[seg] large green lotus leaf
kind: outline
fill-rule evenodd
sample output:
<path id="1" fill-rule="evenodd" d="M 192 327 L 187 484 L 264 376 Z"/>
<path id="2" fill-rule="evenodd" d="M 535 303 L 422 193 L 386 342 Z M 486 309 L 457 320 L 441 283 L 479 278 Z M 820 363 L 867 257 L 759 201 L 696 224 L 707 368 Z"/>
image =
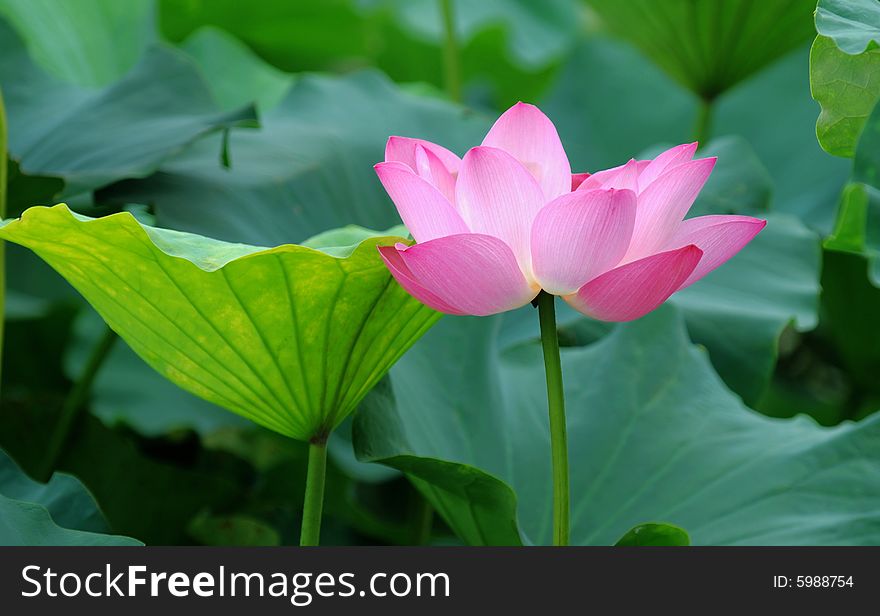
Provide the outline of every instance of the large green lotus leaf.
<path id="1" fill-rule="evenodd" d="M 443 87 L 443 29 L 439 4 L 434 0 L 328 0 L 310 3 L 268 0 L 247 4 L 232 0 L 163 0 L 158 3 L 160 29 L 169 40 L 181 41 L 206 24 L 232 33 L 273 65 L 291 72 L 314 70 L 345 72 L 370 66 L 381 68 L 397 82 L 429 82 L 435 88 Z M 522 98 L 533 99 L 551 82 L 554 67 L 577 39 L 580 8 L 576 0 L 554 0 L 537 5 L 525 0 L 486 0 L 479 2 L 453 2 L 460 49 L 462 77 L 468 101 L 484 104 L 490 100 L 505 107 Z"/>
<path id="2" fill-rule="evenodd" d="M 874 285 L 880 287 L 880 155 L 877 150 L 880 146 L 880 105 L 876 105 L 872 112 L 859 139 L 854 161 L 852 181 L 844 190 L 839 203 L 836 223 L 833 233 L 825 240 L 825 247 L 831 250 L 861 254 L 867 259 L 869 276 Z"/>
<path id="3" fill-rule="evenodd" d="M 567 52 L 578 35 L 578 4 L 570 0 L 549 0 L 538 4 L 527 0 L 484 0 L 480 2 L 469 2 L 465 0 L 452 0 L 456 33 L 460 41 L 466 44 L 486 28 L 500 25 L 509 31 L 507 39 L 507 52 L 519 64 L 527 68 L 541 68 Z M 405 30 L 439 47 L 443 45 L 445 38 L 445 31 L 438 4 L 435 0 L 369 0 L 363 4 L 374 10 L 378 7 L 383 7 L 392 11 Z"/>
<path id="4" fill-rule="evenodd" d="M 860 134 L 880 94 L 880 5 L 872 0 L 820 0 L 815 15 L 815 23 L 818 34 L 811 49 L 810 64 L 811 92 L 822 109 L 816 124 L 816 131 L 819 142 L 826 151 L 837 156 L 852 157 Z"/>
<path id="5" fill-rule="evenodd" d="M 55 523 L 45 508 L 38 504 L 15 500 L 0 494 L 0 546 L 42 546 L 89 545 L 95 546 L 120 545 L 142 545 L 139 541 L 127 537 L 103 534 L 64 528 Z"/>
<path id="6" fill-rule="evenodd" d="M 838 47 L 845 52 L 851 54 L 859 54 L 880 41 L 880 5 L 872 0 L 819 0 L 815 13 L 815 21 L 816 29 L 820 35 L 832 38 Z"/>
<path id="7" fill-rule="evenodd" d="M 90 390 L 89 410 L 109 426 L 123 424 L 148 437 L 157 437 L 176 430 L 191 429 L 201 434 L 207 434 L 221 428 L 252 425 L 248 421 L 178 387 L 153 370 L 122 341 L 118 341 L 113 347 L 97 374 Z M 77 380 L 98 340 L 106 330 L 106 326 L 99 316 L 91 310 L 84 310 L 74 323 L 70 340 L 65 350 L 64 363 L 65 373 L 73 383 Z"/>
<path id="8" fill-rule="evenodd" d="M 213 26 L 229 32 L 246 43 L 262 56 L 280 68 L 291 71 L 328 69 L 333 65 L 353 61 L 367 54 L 367 40 L 369 36 L 355 6 L 347 0 L 332 0 L 314 3 L 290 2 L 283 0 L 265 0 L 255 3 L 246 4 L 232 0 L 189 0 L 185 3 L 174 0 L 158 0 L 158 24 L 163 35 L 171 41 L 181 41 L 204 25 Z"/>
<path id="9" fill-rule="evenodd" d="M 153 204 L 160 225 L 233 241 L 261 244 L 294 242 L 335 227 L 352 224 L 384 229 L 401 221 L 371 167 L 384 158 L 384 145 L 390 134 L 419 137 L 438 142 L 460 153 L 481 141 L 490 119 L 446 102 L 403 92 L 379 72 L 367 71 L 344 77 L 302 75 L 282 102 L 261 116 L 261 129 L 233 130 L 229 138 L 232 166 L 227 170 L 218 165 L 219 135 L 203 139 L 162 166 L 159 174 L 145 179 L 124 182 L 100 194 L 102 199 Z"/>
<path id="10" fill-rule="evenodd" d="M 789 324 L 799 331 L 809 331 L 817 325 L 820 288 L 821 248 L 819 237 L 795 218 L 787 215 L 769 215 L 766 228 L 740 253 L 696 284 L 675 295 L 672 301 L 683 308 L 689 332 L 694 341 L 706 346 L 713 364 L 726 383 L 749 404 L 755 403 L 766 387 L 776 364 L 779 337 Z"/>
<path id="11" fill-rule="evenodd" d="M 106 520 L 88 490 L 74 477 L 64 474 L 54 474 L 48 483 L 43 484 L 30 479 L 4 451 L 0 450 L 0 545 L 141 545 L 139 541 L 126 537 L 109 535 Z"/>
<path id="12" fill-rule="evenodd" d="M 41 504 L 56 522 L 63 527 L 92 532 L 105 533 L 109 530 L 106 520 L 94 499 L 82 483 L 73 476 L 61 473 L 53 474 L 48 483 L 40 483 L 28 477 L 8 454 L 0 448 L 0 494 L 19 501 Z"/>
<path id="13" fill-rule="evenodd" d="M 9 124 L 9 152 L 19 163 L 24 174 L 59 177 L 67 183 L 65 193 L 69 195 L 95 188 L 125 177 L 143 177 L 152 173 L 166 157 L 209 131 L 253 118 L 253 108 L 222 112 L 217 108 L 198 70 L 184 53 L 165 46 L 152 47 L 125 77 L 105 88 L 86 88 L 61 81 L 35 65 L 21 40 L 5 22 L 0 22 L 0 86 L 3 90 Z M 219 146 L 216 155 L 218 161 L 221 153 Z"/>
<path id="14" fill-rule="evenodd" d="M 36 207 L 0 227 L 0 237 L 32 249 L 79 290 L 109 324 L 147 363 L 182 388 L 280 433 L 301 440 L 324 436 L 346 417 L 387 369 L 440 316 L 411 297 L 393 280 L 375 250 L 378 243 L 402 240 L 394 237 L 373 237 L 355 246 L 310 248 L 288 244 L 270 249 L 227 243 L 189 234 L 144 226 L 127 212 L 93 220 L 73 214 L 64 204 L 52 208 Z"/>
<path id="15" fill-rule="evenodd" d="M 700 96 L 711 100 L 811 37 L 814 0 L 779 0 L 755 3 L 750 0 L 632 0 L 625 2 L 613 0 L 588 0 L 590 4 L 612 32 L 634 44 L 674 78 Z"/>
<path id="16" fill-rule="evenodd" d="M 880 96 L 880 49 L 875 45 L 860 53 L 853 55 L 840 50 L 831 38 L 819 35 L 812 46 L 810 58 L 810 74 L 812 95 L 822 108 L 816 124 L 816 132 L 820 145 L 828 152 L 836 156 L 849 157 L 854 156 L 856 144 L 867 119 Z"/>
<path id="17" fill-rule="evenodd" d="M 562 349 L 570 453 L 573 544 L 612 544 L 635 525 L 653 519 L 686 528 L 695 544 L 876 544 L 880 539 L 878 460 L 872 453 L 880 444 L 880 416 L 825 429 L 804 416 L 789 420 L 770 419 L 747 409 L 721 382 L 702 352 L 690 344 L 678 311 L 667 306 L 634 323 L 620 326 L 610 335 L 590 347 Z M 548 543 L 551 539 L 551 493 L 545 385 L 540 345 L 522 345 L 503 354 L 497 346 L 501 318 L 449 318 L 440 323 L 392 369 L 389 386 L 370 395 L 355 418 L 355 447 L 360 458 L 385 463 L 406 472 L 460 537 L 469 543 Z"/>
<path id="18" fill-rule="evenodd" d="M 281 101 L 295 78 L 264 62 L 240 41 L 223 30 L 208 26 L 195 31 L 180 45 L 197 63 L 205 76 L 214 98 L 221 107 L 230 111 L 250 103 L 257 103 L 261 110 L 270 109 Z"/>
<path id="19" fill-rule="evenodd" d="M 121 77 L 134 66 L 148 44 L 155 39 L 151 0 L 128 0 L 123 3 L 116 0 L 78 0 L 74 2 L 58 2 L 54 0 L 0 0 L 0 15 L 8 20 L 21 33 L 35 61 L 52 74 L 64 80 L 86 86 L 104 86 Z"/>
<path id="20" fill-rule="evenodd" d="M 122 341 L 117 341 L 107 357 L 90 388 L 89 411 L 109 427 L 124 425 L 149 438 L 155 438 L 185 430 L 192 430 L 209 439 L 221 432 L 236 430 L 248 431 L 258 429 L 245 419 L 176 386 L 153 370 Z M 106 325 L 93 310 L 82 312 L 73 324 L 70 340 L 64 350 L 64 371 L 69 381 L 76 381 L 98 341 L 106 330 Z M 345 471 L 348 476 L 370 483 L 382 482 L 400 475 L 397 471 L 377 465 L 360 463 L 354 458 L 350 438 L 350 421 L 345 421 L 331 435 L 329 454 Z M 16 306 L 21 313 L 28 309 L 30 315 L 44 306 Z M 17 300 L 24 305 L 36 300 L 26 296 Z M 12 302 L 7 296 L 7 307 Z"/>

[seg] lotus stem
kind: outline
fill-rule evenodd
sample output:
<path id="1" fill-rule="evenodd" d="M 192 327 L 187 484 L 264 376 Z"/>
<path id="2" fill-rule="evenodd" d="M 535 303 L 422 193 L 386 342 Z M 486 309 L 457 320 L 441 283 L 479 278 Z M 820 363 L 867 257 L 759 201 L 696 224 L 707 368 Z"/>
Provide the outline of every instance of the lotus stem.
<path id="1" fill-rule="evenodd" d="M 460 54 L 455 25 L 454 9 L 452 0 L 439 0 L 445 35 L 443 54 L 444 74 L 445 85 L 447 93 L 454 102 L 462 102 L 462 88 L 461 77 Z"/>
<path id="2" fill-rule="evenodd" d="M 413 545 L 429 545 L 432 536 L 434 517 L 434 509 L 430 502 L 415 490 L 415 496 L 416 500 L 414 508 L 413 523 L 413 529 L 411 543 Z"/>
<path id="3" fill-rule="evenodd" d="M 570 509 L 568 455 L 562 372 L 555 312 L 555 297 L 542 290 L 537 299 L 541 336 L 545 367 L 547 387 L 551 450 L 553 490 L 553 545 L 564 546 L 569 544 L 569 523 Z"/>
<path id="4" fill-rule="evenodd" d="M 0 220 L 5 219 L 7 214 L 7 150 L 8 140 L 5 107 L 1 91 L 0 93 Z M 2 383 L 2 370 L 5 320 L 6 273 L 5 254 L 5 242 L 0 239 L 0 383 Z"/>
<path id="5" fill-rule="evenodd" d="M 112 348 L 118 336 L 113 330 L 108 327 L 93 349 L 85 367 L 74 386 L 65 399 L 57 422 L 54 427 L 47 449 L 42 476 L 45 481 L 49 479 L 64 451 L 71 431 L 85 404 L 93 385 L 94 380 Z"/>
<path id="6" fill-rule="evenodd" d="M 713 99 L 705 98 L 700 97 L 693 137 L 694 141 L 698 142 L 700 148 L 705 146 L 710 137 L 711 129 L 713 106 Z"/>
<path id="7" fill-rule="evenodd" d="M 300 543 L 301 546 L 318 546 L 320 541 L 320 532 L 325 486 L 327 454 L 327 442 L 325 438 L 310 443 L 308 465 Z"/>

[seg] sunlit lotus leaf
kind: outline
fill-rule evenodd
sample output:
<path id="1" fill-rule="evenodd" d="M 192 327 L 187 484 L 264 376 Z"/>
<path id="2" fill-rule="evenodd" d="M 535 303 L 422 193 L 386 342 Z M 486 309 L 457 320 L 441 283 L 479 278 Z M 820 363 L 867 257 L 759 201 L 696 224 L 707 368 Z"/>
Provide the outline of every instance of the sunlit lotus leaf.
<path id="1" fill-rule="evenodd" d="M 0 226 L 0 237 L 32 249 L 63 276 L 93 305 L 109 325 L 152 367 L 183 388 L 280 433 L 301 440 L 324 437 L 352 411 L 367 392 L 415 340 L 440 316 L 411 298 L 391 278 L 378 255 L 376 244 L 406 241 L 399 237 L 379 237 L 361 230 L 325 234 L 310 242 L 311 247 L 290 245 L 267 248 L 217 241 L 200 236 L 144 226 L 127 212 L 95 220 L 74 214 L 63 204 L 51 208 L 37 207 Z M 356 246 L 335 243 L 357 237 Z"/>

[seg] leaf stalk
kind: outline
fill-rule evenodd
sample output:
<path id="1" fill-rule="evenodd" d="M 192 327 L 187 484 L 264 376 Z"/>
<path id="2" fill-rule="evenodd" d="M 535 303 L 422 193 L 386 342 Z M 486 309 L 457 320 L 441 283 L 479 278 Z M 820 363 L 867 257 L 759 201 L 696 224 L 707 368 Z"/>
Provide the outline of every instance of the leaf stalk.
<path id="1" fill-rule="evenodd" d="M 327 456 L 327 439 L 318 439 L 312 441 L 309 446 L 309 454 L 300 542 L 300 546 L 318 546 L 320 542 L 320 533 L 325 487 Z"/>

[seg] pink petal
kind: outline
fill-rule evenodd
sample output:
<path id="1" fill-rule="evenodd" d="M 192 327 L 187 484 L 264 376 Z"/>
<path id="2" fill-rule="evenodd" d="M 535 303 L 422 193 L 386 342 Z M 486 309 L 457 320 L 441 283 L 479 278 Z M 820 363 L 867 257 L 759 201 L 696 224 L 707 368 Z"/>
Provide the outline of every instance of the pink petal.
<path id="1" fill-rule="evenodd" d="M 708 178 L 717 159 L 713 157 L 690 161 L 679 165 L 667 171 L 645 188 L 639 195 L 636 223 L 632 242 L 625 261 L 632 261 L 651 254 L 664 247 L 675 232 Z"/>
<path id="2" fill-rule="evenodd" d="M 613 178 L 606 179 L 603 183 L 603 188 L 613 188 L 629 190 L 634 192 L 638 192 L 638 179 L 642 169 L 646 167 L 647 161 L 639 161 L 632 159 L 625 164 Z"/>
<path id="3" fill-rule="evenodd" d="M 626 164 L 593 173 L 590 177 L 578 186 L 578 190 L 590 190 L 598 188 L 616 188 L 636 190 L 631 183 L 631 177 L 633 173 L 637 176 L 646 168 L 651 161 L 647 160 L 640 160 L 630 159 Z"/>
<path id="4" fill-rule="evenodd" d="M 381 257 L 391 273 L 401 286 L 411 295 L 424 304 L 436 310 L 447 314 L 460 315 L 464 314 L 445 302 L 418 283 L 401 256 L 400 251 L 396 246 L 377 246 Z"/>
<path id="5" fill-rule="evenodd" d="M 574 191 L 592 174 L 584 172 L 586 173 L 573 173 L 571 177 L 571 190 Z"/>
<path id="6" fill-rule="evenodd" d="M 698 146 L 697 142 L 679 145 L 669 149 L 660 154 L 652 160 L 644 169 L 639 177 L 639 187 L 642 191 L 651 183 L 666 171 L 691 160 Z"/>
<path id="7" fill-rule="evenodd" d="M 468 229 L 461 217 L 438 189 L 414 173 L 411 168 L 400 162 L 387 162 L 374 165 L 379 178 L 395 205 L 402 220 L 417 242 L 424 242 L 440 237 L 464 233 L 468 233 Z"/>
<path id="8" fill-rule="evenodd" d="M 530 231 L 535 216 L 544 204 L 543 192 L 534 177 L 511 155 L 500 149 L 481 146 L 471 149 L 464 157 L 456 185 L 456 205 L 462 217 L 472 232 L 490 235 L 503 240 L 510 248 L 524 272 L 531 272 Z"/>
<path id="9" fill-rule="evenodd" d="M 532 227 L 531 242 L 534 274 L 543 289 L 554 295 L 568 295 L 603 272 L 617 265 L 627 251 L 634 225 L 636 213 L 636 194 L 630 190 L 602 190 L 580 191 L 563 195 L 544 207 L 538 214 Z"/>
<path id="10" fill-rule="evenodd" d="M 455 176 L 449 172 L 440 159 L 432 152 L 417 144 L 415 147 L 415 170 L 417 174 L 439 190 L 453 206 L 455 202 Z"/>
<path id="11" fill-rule="evenodd" d="M 498 148 L 504 150 L 520 161 L 535 177 L 543 190 L 546 202 L 571 190 L 571 168 L 566 154 L 554 125 L 537 107 L 520 102 L 513 106 L 500 116 L 484 139 L 481 145 Z"/>
<path id="12" fill-rule="evenodd" d="M 576 294 L 566 296 L 565 300 L 577 310 L 594 318 L 605 321 L 628 321 L 636 319 L 655 309 L 674 293 L 695 269 L 703 252 L 692 244 L 679 249 L 660 253 L 618 267 L 603 274 L 584 285 Z"/>
<path id="13" fill-rule="evenodd" d="M 380 252 L 394 275 L 405 289 L 422 302 L 440 311 L 455 314 L 489 315 L 517 308 L 531 301 L 538 293 L 526 281 L 509 247 L 499 239 L 490 236 L 475 234 L 467 234 L 446 237 L 408 247 L 401 245 L 394 247 L 400 262 L 388 253 L 392 247 L 381 247 Z"/>
<path id="14" fill-rule="evenodd" d="M 683 288 L 695 282 L 734 256 L 765 227 L 767 221 L 746 216 L 720 215 L 711 215 L 684 220 L 666 248 L 671 249 L 690 244 L 695 245 L 703 251 L 703 256 L 698 265 L 681 286 Z"/>
<path id="15" fill-rule="evenodd" d="M 457 173 L 460 165 L 459 157 L 444 147 L 422 139 L 393 136 L 387 140 L 385 151 L 385 162 L 394 161 L 401 162 L 416 170 L 415 152 L 417 144 L 432 153 L 440 160 L 450 173 Z"/>

